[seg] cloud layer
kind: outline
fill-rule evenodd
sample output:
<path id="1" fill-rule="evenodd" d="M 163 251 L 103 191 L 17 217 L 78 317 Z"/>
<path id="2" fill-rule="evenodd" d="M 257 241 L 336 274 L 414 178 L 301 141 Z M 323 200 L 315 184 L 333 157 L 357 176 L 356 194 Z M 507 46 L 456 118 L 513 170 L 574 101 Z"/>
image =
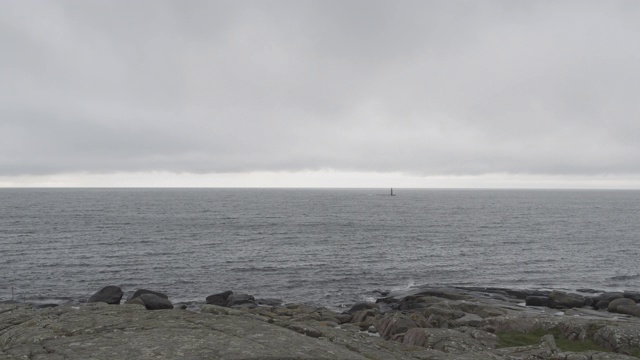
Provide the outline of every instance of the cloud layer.
<path id="1" fill-rule="evenodd" d="M 322 170 L 406 173 L 416 175 L 469 175 L 493 173 L 569 175 L 640 174 L 640 3 L 636 1 L 353 1 L 38 1 L 8 0 L 0 4 L 0 176 L 153 171 L 207 173 Z"/>

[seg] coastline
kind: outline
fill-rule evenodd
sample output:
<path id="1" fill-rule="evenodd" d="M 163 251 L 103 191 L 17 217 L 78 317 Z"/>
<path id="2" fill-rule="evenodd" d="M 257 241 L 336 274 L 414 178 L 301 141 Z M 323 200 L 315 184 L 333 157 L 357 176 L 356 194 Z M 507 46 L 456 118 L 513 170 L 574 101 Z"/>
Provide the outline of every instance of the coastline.
<path id="1" fill-rule="evenodd" d="M 124 359 L 189 358 L 189 359 L 632 359 L 640 355 L 640 292 L 594 294 L 591 297 L 567 292 L 470 287 L 435 288 L 429 286 L 390 293 L 382 290 L 376 302 L 357 303 L 345 312 L 301 304 L 262 303 L 250 295 L 230 291 L 210 295 L 202 304 L 173 304 L 164 294 L 141 289 L 121 302 L 123 293 L 117 286 L 106 287 L 95 293 L 87 303 L 37 307 L 28 304 L 0 304 L 0 358 L 13 360 L 29 353 L 30 359 L 107 359 L 118 353 Z M 529 336 L 533 343 L 505 346 L 505 341 L 514 335 Z M 573 351 L 563 347 L 565 342 L 593 346 L 593 350 Z"/>

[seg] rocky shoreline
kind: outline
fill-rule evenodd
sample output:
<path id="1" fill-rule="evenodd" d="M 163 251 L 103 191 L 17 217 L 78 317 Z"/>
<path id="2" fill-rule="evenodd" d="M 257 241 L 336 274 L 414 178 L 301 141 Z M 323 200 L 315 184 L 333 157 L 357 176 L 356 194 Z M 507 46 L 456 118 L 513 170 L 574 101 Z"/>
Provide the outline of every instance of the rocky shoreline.
<path id="1" fill-rule="evenodd" d="M 552 291 L 470 287 L 421 287 L 396 292 L 380 291 L 376 302 L 358 303 L 342 313 L 322 307 L 298 304 L 282 305 L 278 301 L 258 300 L 248 294 L 226 291 L 206 296 L 206 304 L 173 304 L 166 294 L 139 288 L 123 301 L 124 293 L 118 286 L 107 286 L 90 297 L 87 303 L 43 306 L 7 302 L 0 304 L 0 359 L 161 359 L 488 359 L 556 359 L 569 360 L 634 359 L 640 357 L 640 292 L 599 292 L 583 289 L 582 294 Z"/>

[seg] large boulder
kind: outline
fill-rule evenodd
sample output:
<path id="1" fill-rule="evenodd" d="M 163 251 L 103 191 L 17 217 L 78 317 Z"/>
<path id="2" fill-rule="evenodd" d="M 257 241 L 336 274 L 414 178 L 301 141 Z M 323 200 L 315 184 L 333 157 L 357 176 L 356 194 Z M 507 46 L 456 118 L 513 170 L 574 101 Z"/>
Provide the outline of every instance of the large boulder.
<path id="1" fill-rule="evenodd" d="M 135 298 L 139 297 L 144 294 L 153 294 L 162 298 L 167 299 L 169 298 L 166 294 L 150 290 L 144 289 L 139 289 L 134 292 L 134 293 L 130 295 L 127 299 L 129 301 Z"/>
<path id="2" fill-rule="evenodd" d="M 230 307 L 256 307 L 257 305 L 253 296 L 245 293 L 233 293 L 228 296 L 226 301 L 225 306 Z"/>
<path id="3" fill-rule="evenodd" d="M 161 297 L 154 294 L 149 293 L 145 293 L 138 297 L 143 303 L 146 309 L 150 310 L 173 309 L 174 307 L 172 303 L 167 299 Z"/>
<path id="4" fill-rule="evenodd" d="M 640 317 L 640 306 L 634 305 L 628 305 L 622 304 L 624 305 L 618 305 L 616 309 L 617 312 L 621 314 L 625 314 L 637 317 Z"/>
<path id="5" fill-rule="evenodd" d="M 225 306 L 227 302 L 228 297 L 233 294 L 233 292 L 228 290 L 221 293 L 213 294 L 211 295 L 206 297 L 206 303 L 209 304 L 220 306 Z"/>
<path id="6" fill-rule="evenodd" d="M 619 312 L 617 307 L 624 305 L 624 306 L 628 306 L 635 307 L 635 303 L 632 299 L 626 298 L 621 298 L 613 300 L 609 303 L 608 307 L 608 311 L 611 312 Z"/>
<path id="7" fill-rule="evenodd" d="M 119 286 L 111 285 L 103 288 L 97 292 L 92 295 L 88 300 L 89 303 L 103 302 L 109 304 L 119 304 L 123 296 L 123 292 Z"/>
<path id="8" fill-rule="evenodd" d="M 596 310 L 604 308 L 607 308 L 610 302 L 616 299 L 624 297 L 624 293 L 620 292 L 606 292 L 599 295 L 592 297 L 592 300 L 593 306 Z"/>
<path id="9" fill-rule="evenodd" d="M 548 306 L 552 308 L 560 308 L 558 309 L 567 308 L 579 308 L 585 305 L 585 298 L 579 295 L 575 294 L 571 294 L 558 291 L 552 291 L 549 295 L 549 299 Z"/>

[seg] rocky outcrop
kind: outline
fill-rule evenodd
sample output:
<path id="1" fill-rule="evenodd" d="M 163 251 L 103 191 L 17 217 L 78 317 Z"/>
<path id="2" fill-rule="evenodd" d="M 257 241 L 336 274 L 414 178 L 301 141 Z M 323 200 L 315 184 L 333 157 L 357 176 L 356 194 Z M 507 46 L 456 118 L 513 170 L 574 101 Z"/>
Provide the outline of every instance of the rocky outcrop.
<path id="1" fill-rule="evenodd" d="M 146 289 L 138 289 L 127 298 L 127 302 L 135 298 L 139 297 L 144 294 L 152 294 L 165 299 L 169 299 L 167 295 L 163 293 L 150 290 Z"/>
<path id="2" fill-rule="evenodd" d="M 528 307 L 509 292 L 496 289 L 485 292 L 478 288 L 471 290 L 436 291 L 444 297 L 418 291 L 404 296 L 395 294 L 377 305 L 360 305 L 350 313 L 339 314 L 326 308 L 299 304 L 280 306 L 242 306 L 252 303 L 250 294 L 239 294 L 237 306 L 227 307 L 210 304 L 203 305 L 199 313 L 179 310 L 147 311 L 141 306 L 150 298 L 156 301 L 168 300 L 151 293 L 145 293 L 128 301 L 126 306 L 109 306 L 99 303 L 74 307 L 67 305 L 45 309 L 35 309 L 14 304 L 0 305 L 0 359 L 13 360 L 26 358 L 35 360 L 122 359 L 163 359 L 182 358 L 195 359 L 416 359 L 455 360 L 487 359 L 491 360 L 524 359 L 558 360 L 583 359 L 591 360 L 606 359 L 614 360 L 631 359 L 628 355 L 640 348 L 640 319 L 621 314 L 620 310 L 631 303 L 618 304 L 617 314 L 580 307 L 560 311 L 540 306 Z M 590 341 L 614 352 L 607 353 L 594 351 L 579 353 L 563 352 L 557 345 L 551 332 L 571 341 Z M 529 345 L 503 348 L 499 347 L 504 334 L 531 333 L 541 331 L 546 334 Z M 387 305 L 407 304 L 408 310 L 391 310 Z M 229 304 L 230 293 L 223 304 Z"/>
<path id="3" fill-rule="evenodd" d="M 575 294 L 571 294 L 559 291 L 553 291 L 548 297 L 548 306 L 552 308 L 564 309 L 569 308 L 577 308 L 585 306 L 585 298 L 579 295 Z"/>
<path id="4" fill-rule="evenodd" d="M 226 301 L 225 306 L 230 307 L 242 307 L 249 308 L 256 307 L 257 305 L 255 298 L 251 295 L 244 293 L 233 293 L 228 296 Z"/>
<path id="5" fill-rule="evenodd" d="M 206 297 L 206 303 L 209 304 L 220 306 L 225 306 L 227 302 L 228 297 L 234 293 L 231 291 L 225 291 L 225 292 L 213 294 L 209 296 Z"/>
<path id="6" fill-rule="evenodd" d="M 119 286 L 111 285 L 103 288 L 98 291 L 91 296 L 88 300 L 89 303 L 94 303 L 101 302 L 109 304 L 119 304 L 123 296 L 123 292 Z"/>

